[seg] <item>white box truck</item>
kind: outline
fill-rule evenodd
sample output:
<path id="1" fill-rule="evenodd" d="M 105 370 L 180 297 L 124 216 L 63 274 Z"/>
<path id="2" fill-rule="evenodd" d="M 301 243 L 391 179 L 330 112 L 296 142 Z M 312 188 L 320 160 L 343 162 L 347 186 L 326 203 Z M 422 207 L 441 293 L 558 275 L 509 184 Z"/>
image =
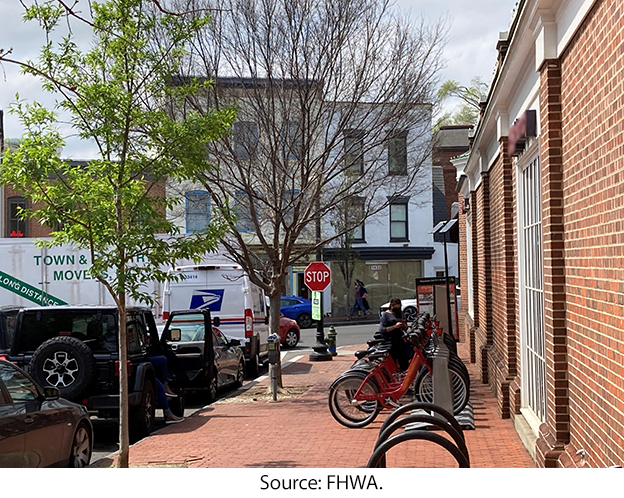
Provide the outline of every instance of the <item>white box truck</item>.
<path id="1" fill-rule="evenodd" d="M 251 282 L 249 277 L 238 264 L 216 263 L 197 266 L 179 266 L 169 272 L 176 275 L 179 279 L 166 282 L 164 286 L 163 299 L 163 319 L 166 320 L 170 311 L 175 310 L 200 309 L 210 309 L 212 317 L 220 317 L 220 329 L 227 337 L 239 340 L 244 351 L 248 375 L 258 375 L 260 364 L 268 359 L 268 338 L 269 334 L 268 313 L 263 289 Z"/>

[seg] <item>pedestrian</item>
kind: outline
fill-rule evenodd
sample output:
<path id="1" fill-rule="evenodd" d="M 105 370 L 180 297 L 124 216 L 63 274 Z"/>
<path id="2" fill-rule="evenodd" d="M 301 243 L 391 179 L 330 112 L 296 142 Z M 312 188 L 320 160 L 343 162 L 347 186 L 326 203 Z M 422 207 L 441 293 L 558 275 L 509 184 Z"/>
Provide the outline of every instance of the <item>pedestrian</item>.
<path id="1" fill-rule="evenodd" d="M 355 296 L 354 294 L 355 301 L 350 311 L 350 318 L 358 311 L 358 317 L 361 310 L 366 315 L 366 310 L 363 303 L 362 299 L 363 295 L 362 290 L 362 286 L 359 280 L 356 280 L 355 283 Z"/>
<path id="2" fill-rule="evenodd" d="M 367 314 L 372 315 L 372 311 L 367 299 L 367 290 L 363 282 L 358 280 L 356 281 L 360 283 L 362 295 L 362 301 L 364 309 Z"/>
<path id="3" fill-rule="evenodd" d="M 390 340 L 391 344 L 390 355 L 398 364 L 400 370 L 406 371 L 413 354 L 413 348 L 403 339 L 403 334 L 407 327 L 406 322 L 402 320 L 402 305 L 400 299 L 393 297 L 390 302 L 390 308 L 381 315 L 379 332 L 385 340 Z"/>

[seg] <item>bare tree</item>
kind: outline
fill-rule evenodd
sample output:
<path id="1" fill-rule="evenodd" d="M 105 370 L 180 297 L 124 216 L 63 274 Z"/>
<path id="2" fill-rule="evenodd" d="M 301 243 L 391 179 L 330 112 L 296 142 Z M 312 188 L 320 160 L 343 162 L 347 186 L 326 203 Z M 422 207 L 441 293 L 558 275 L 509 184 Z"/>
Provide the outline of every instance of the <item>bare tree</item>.
<path id="1" fill-rule="evenodd" d="M 221 241 L 231 256 L 270 297 L 272 309 L 279 310 L 282 282 L 290 265 L 308 260 L 308 256 L 387 207 L 394 196 L 416 197 L 430 187 L 430 175 L 422 165 L 429 165 L 431 150 L 431 109 L 434 102 L 446 29 L 443 21 L 429 27 L 422 18 L 416 22 L 402 16 L 385 0 L 226 0 L 217 2 L 222 11 L 214 13 L 214 22 L 196 41 L 181 81 L 200 75 L 214 81 L 206 93 L 188 100 L 180 113 L 238 105 L 238 120 L 230 137 L 208 145 L 210 161 L 219 167 L 199 177 L 215 206 L 232 207 L 238 216 L 227 218 L 231 233 Z M 336 215 L 336 207 L 355 198 L 361 199 L 361 211 L 346 224 L 339 225 L 328 223 Z M 272 313 L 271 330 L 278 333 L 279 313 Z M 217 5 L 207 0 L 200 5 L 209 9 Z"/>

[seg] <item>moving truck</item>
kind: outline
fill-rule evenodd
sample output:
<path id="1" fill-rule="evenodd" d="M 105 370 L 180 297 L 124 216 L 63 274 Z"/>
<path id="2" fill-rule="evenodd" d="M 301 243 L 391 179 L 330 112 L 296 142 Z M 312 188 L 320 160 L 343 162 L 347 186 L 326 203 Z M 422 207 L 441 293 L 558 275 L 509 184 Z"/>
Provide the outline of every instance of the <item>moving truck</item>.
<path id="1" fill-rule="evenodd" d="M 219 317 L 220 321 L 219 329 L 229 338 L 239 340 L 245 355 L 247 375 L 258 375 L 260 364 L 268 359 L 268 338 L 269 334 L 268 313 L 264 291 L 258 286 L 252 283 L 249 277 L 239 265 L 224 263 L 210 263 L 199 266 L 180 266 L 170 270 L 170 274 L 176 275 L 177 279 L 164 283 L 163 302 L 163 319 L 167 320 L 170 310 L 200 309 L 209 309 L 213 317 Z"/>

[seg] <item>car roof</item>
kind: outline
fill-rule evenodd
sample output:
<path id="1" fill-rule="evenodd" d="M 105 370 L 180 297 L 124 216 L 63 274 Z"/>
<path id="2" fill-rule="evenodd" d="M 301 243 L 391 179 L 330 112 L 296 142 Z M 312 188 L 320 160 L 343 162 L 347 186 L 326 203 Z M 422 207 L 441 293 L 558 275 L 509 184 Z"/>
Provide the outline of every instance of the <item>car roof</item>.
<path id="1" fill-rule="evenodd" d="M 30 307 L 22 306 L 23 307 L 16 306 L 12 308 L 13 310 L 34 311 L 79 311 L 96 310 L 117 311 L 117 306 L 113 305 L 61 305 L 57 306 L 34 306 Z M 126 311 L 151 311 L 151 308 L 144 306 L 127 306 Z M 5 310 L 0 308 L 0 312 Z"/>

